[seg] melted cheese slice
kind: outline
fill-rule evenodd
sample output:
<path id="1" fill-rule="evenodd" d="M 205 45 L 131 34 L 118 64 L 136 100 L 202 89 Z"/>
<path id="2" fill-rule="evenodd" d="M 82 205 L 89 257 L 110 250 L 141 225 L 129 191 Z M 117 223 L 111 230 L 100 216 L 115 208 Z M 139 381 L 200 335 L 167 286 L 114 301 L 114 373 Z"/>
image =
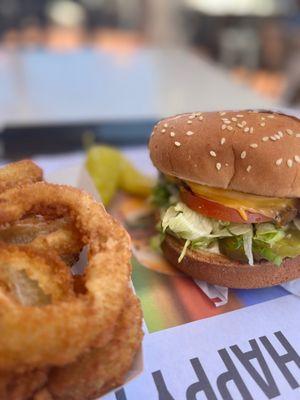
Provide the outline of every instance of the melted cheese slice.
<path id="1" fill-rule="evenodd" d="M 193 182 L 185 181 L 194 193 L 199 196 L 237 210 L 245 221 L 247 217 L 246 211 L 261 214 L 274 219 L 282 210 L 289 208 L 294 208 L 296 204 L 296 199 L 288 199 L 272 197 L 266 197 L 248 194 L 225 189 L 220 189 L 194 183 Z"/>

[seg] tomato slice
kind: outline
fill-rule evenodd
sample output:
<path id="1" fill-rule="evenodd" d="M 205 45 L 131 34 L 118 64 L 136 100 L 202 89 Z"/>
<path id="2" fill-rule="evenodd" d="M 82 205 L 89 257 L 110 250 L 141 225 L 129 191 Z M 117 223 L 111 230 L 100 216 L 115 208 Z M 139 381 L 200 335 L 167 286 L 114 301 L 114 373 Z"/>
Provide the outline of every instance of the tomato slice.
<path id="1" fill-rule="evenodd" d="M 214 202 L 205 198 L 201 197 L 183 189 L 180 192 L 180 196 L 182 200 L 188 207 L 197 212 L 204 215 L 215 219 L 229 222 L 242 223 L 260 223 L 270 221 L 273 219 L 258 213 L 253 213 L 246 211 L 244 213 L 248 219 L 244 219 L 239 212 L 239 211 L 233 208 L 227 207 L 219 203 Z"/>

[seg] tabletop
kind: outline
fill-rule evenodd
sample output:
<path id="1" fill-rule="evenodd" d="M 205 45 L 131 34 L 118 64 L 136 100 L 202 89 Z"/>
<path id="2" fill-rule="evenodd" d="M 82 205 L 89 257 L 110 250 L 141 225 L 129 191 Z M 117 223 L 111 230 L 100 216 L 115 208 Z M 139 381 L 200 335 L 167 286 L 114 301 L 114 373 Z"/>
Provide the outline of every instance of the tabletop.
<path id="1" fill-rule="evenodd" d="M 208 60 L 185 49 L 164 49 L 144 48 L 121 54 L 105 51 L 86 49 L 63 53 L 40 49 L 11 51 L 0 49 L 0 124 L 18 126 L 41 124 L 51 124 L 126 119 L 157 119 L 164 116 L 191 110 L 234 109 L 275 106 L 271 101 L 257 94 L 248 87 L 234 81 L 228 72 L 218 67 Z"/>

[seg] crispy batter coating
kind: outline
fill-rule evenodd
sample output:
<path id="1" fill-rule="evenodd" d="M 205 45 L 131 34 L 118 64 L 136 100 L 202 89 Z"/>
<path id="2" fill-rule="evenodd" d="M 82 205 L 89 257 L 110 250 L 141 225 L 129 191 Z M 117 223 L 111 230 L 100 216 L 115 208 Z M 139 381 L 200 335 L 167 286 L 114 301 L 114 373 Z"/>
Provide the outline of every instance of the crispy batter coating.
<path id="1" fill-rule="evenodd" d="M 21 312 L 24 313 L 24 318 L 26 321 L 26 314 L 34 312 L 29 306 L 41 306 L 60 302 L 60 301 L 74 298 L 73 281 L 71 274 L 68 268 L 55 253 L 51 253 L 45 254 L 40 250 L 24 246 L 20 247 L 13 245 L 7 245 L 0 243 L 0 302 L 2 313 L 2 318 L 10 318 L 11 315 L 4 316 L 5 312 L 9 313 L 15 306 L 19 306 Z M 22 323 L 19 328 L 22 327 Z"/>
<path id="2" fill-rule="evenodd" d="M 54 250 L 59 254 L 63 261 L 70 265 L 77 261 L 79 254 L 82 249 L 83 245 L 81 238 L 78 231 L 72 223 L 70 218 L 64 217 L 56 219 L 47 219 L 41 216 L 30 216 L 18 221 L 0 226 L 0 241 L 7 243 L 20 244 L 30 244 L 35 247 L 45 251 L 49 249 Z"/>
<path id="3" fill-rule="evenodd" d="M 46 384 L 47 380 L 47 369 L 44 368 L 40 370 L 28 371 L 22 374 L 1 374 L 0 379 L 0 398 L 7 400 L 31 400 L 35 393 L 39 390 Z"/>
<path id="4" fill-rule="evenodd" d="M 54 400 L 52 396 L 48 391 L 47 389 L 43 389 L 39 391 L 34 395 L 33 400 Z"/>
<path id="5" fill-rule="evenodd" d="M 139 302 L 130 289 L 127 301 L 121 315 L 112 340 L 104 348 L 94 348 L 80 357 L 75 362 L 60 368 L 54 368 L 49 372 L 48 381 L 46 386 L 48 391 L 55 400 L 84 400 L 93 399 L 103 394 L 111 389 L 123 383 L 125 374 L 132 364 L 135 355 L 140 346 L 143 335 L 141 327 L 141 322 L 142 316 Z"/>
<path id="6" fill-rule="evenodd" d="M 43 180 L 43 172 L 41 168 L 36 165 L 33 161 L 29 160 L 20 161 L 8 164 L 0 169 L 0 194 L 6 190 L 25 184 L 37 182 Z"/>
<path id="7" fill-rule="evenodd" d="M 45 365 L 62 365 L 72 362 L 87 349 L 94 345 L 103 346 L 112 338 L 117 319 L 121 312 L 127 291 L 130 272 L 130 240 L 124 229 L 111 218 L 100 204 L 95 201 L 87 194 L 79 190 L 65 186 L 53 185 L 40 182 L 5 191 L 0 197 L 0 224 L 14 222 L 29 214 L 48 215 L 54 215 L 58 218 L 69 214 L 81 236 L 83 243 L 89 246 L 88 263 L 83 276 L 86 293 L 79 295 L 74 299 L 46 305 L 45 307 L 37 307 L 37 312 L 29 314 L 23 324 L 21 315 L 17 312 L 0 314 L 0 370 L 8 370 L 25 367 L 38 368 Z"/>

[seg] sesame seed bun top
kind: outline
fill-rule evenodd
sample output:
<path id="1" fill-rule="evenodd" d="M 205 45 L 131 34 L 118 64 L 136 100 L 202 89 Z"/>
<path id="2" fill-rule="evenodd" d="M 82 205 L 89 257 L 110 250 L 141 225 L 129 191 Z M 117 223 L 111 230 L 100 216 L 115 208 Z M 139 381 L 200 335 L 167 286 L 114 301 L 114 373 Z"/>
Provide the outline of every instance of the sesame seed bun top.
<path id="1" fill-rule="evenodd" d="M 245 111 L 208 112 L 204 113 L 198 112 L 182 114 L 162 120 L 154 128 L 149 142 L 150 156 L 153 163 L 162 173 L 205 185 L 264 196 L 287 197 L 300 197 L 300 120 L 294 117 L 272 112 Z"/>

